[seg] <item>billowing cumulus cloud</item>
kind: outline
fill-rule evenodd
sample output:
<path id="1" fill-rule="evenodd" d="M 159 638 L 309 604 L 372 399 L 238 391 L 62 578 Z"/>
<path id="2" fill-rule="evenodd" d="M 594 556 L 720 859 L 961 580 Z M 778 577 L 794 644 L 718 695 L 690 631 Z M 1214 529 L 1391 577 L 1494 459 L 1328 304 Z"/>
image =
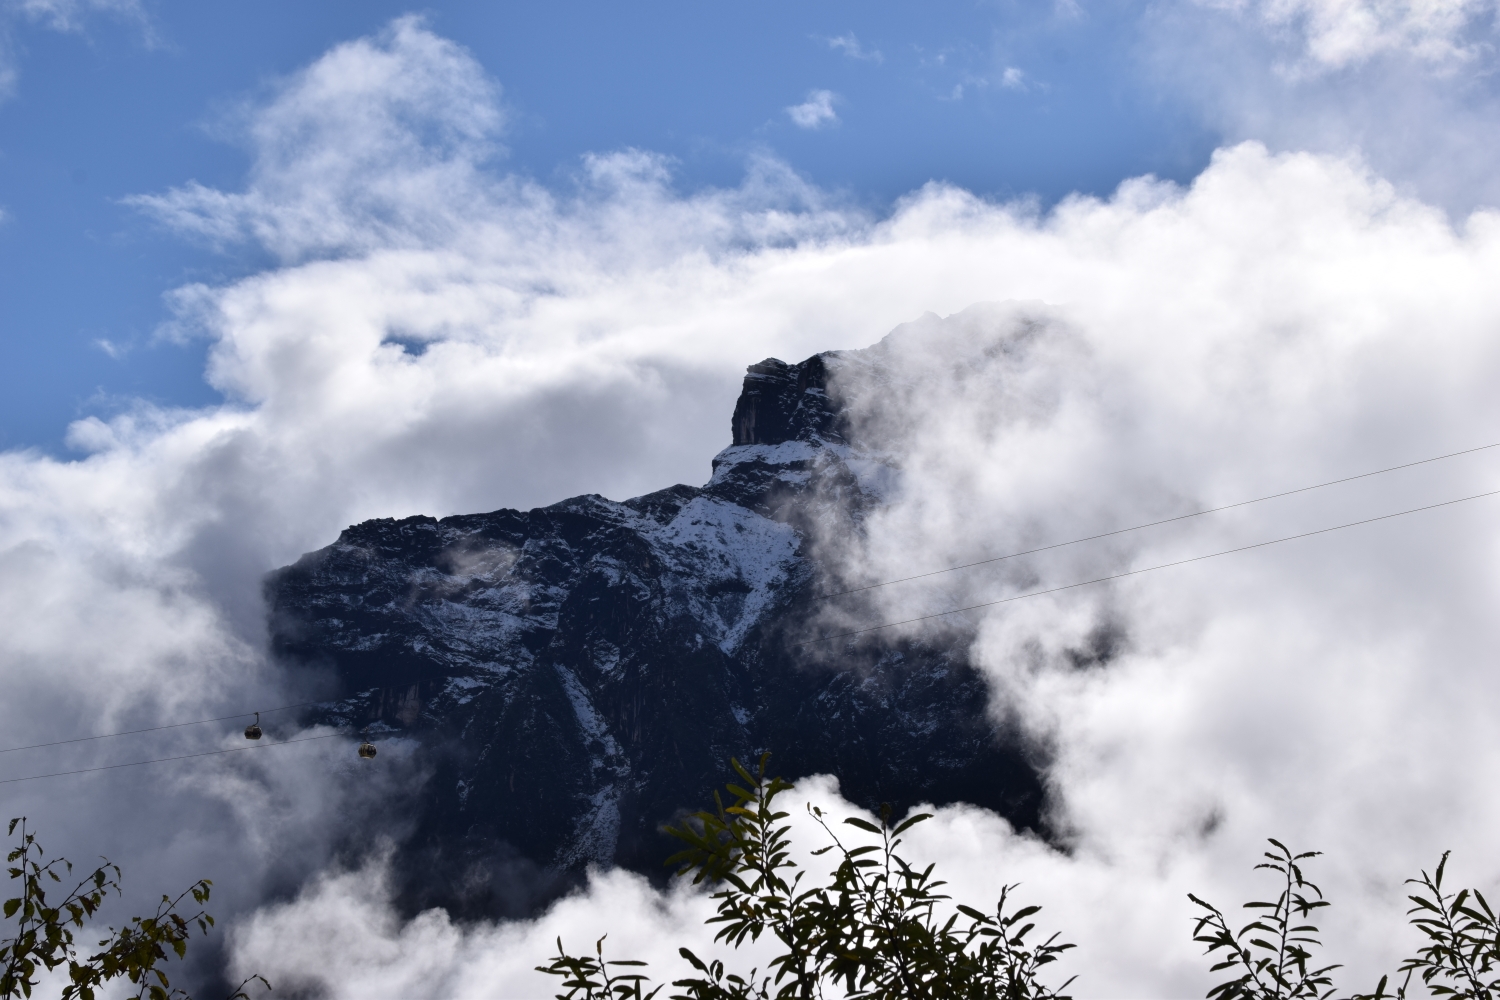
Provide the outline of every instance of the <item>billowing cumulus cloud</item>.
<path id="1" fill-rule="evenodd" d="M 316 682 L 291 685 L 266 659 L 259 578 L 361 518 L 526 507 L 589 491 L 618 498 L 707 477 L 747 362 L 867 345 L 906 322 L 885 348 L 904 376 L 865 411 L 903 471 L 889 509 L 835 553 L 849 580 L 873 581 L 1202 508 L 1489 441 L 1497 421 L 1500 217 L 1482 211 L 1456 221 L 1378 178 L 1358 158 L 1228 147 L 1187 187 L 1135 179 L 1104 200 L 1073 198 L 1045 212 L 930 184 L 878 218 L 843 205 L 772 161 L 757 161 L 736 189 L 679 192 L 663 159 L 632 149 L 586 159 L 561 193 L 504 174 L 499 89 L 461 48 L 410 20 L 331 51 L 239 120 L 255 164 L 242 191 L 186 186 L 136 203 L 190 238 L 263 247 L 282 263 L 239 281 L 177 289 L 170 336 L 210 338 L 209 377 L 227 402 L 197 411 L 149 407 L 73 426 L 74 462 L 19 452 L 0 454 L 0 659 L 9 688 L 0 713 L 10 746 L 313 698 Z M 1081 995 L 1185 995 L 1205 988 L 1183 893 L 1240 901 L 1262 836 L 1327 850 L 1333 943 L 1360 977 L 1393 957 L 1402 878 L 1453 846 L 1459 876 L 1490 887 L 1499 873 L 1485 850 L 1497 816 L 1479 788 L 1500 752 L 1485 710 L 1493 703 L 1494 501 L 1474 504 L 973 613 L 960 623 L 993 684 L 997 715 L 1026 732 L 1048 769 L 1062 854 L 973 809 L 945 809 L 912 844 L 979 901 L 1015 879 L 1075 941 Z M 30 812 L 74 856 L 114 853 L 143 888 L 209 874 L 222 886 L 236 965 L 337 996 L 490 995 L 538 991 L 530 972 L 560 932 L 666 960 L 705 912 L 704 900 L 609 873 L 534 923 L 459 928 L 435 912 L 403 925 L 383 895 L 380 858 L 334 861 L 347 817 L 423 777 L 397 748 L 372 770 L 335 739 L 202 761 L 14 785 L 13 812 Z M 1037 558 L 875 591 L 840 612 L 860 622 L 907 617 L 1493 489 L 1495 459 L 1481 455 Z M 59 758 L 6 760 L 7 776 L 119 761 L 125 750 L 86 743 Z M 185 729 L 139 747 L 140 756 L 237 745 Z M 838 809 L 831 784 L 814 780 L 805 794 Z"/>
<path id="2" fill-rule="evenodd" d="M 421 29 L 414 18 L 399 19 L 379 39 L 364 39 L 338 46 L 288 81 L 269 105 L 247 111 L 242 137 L 255 153 L 247 191 L 227 194 L 194 183 L 165 195 L 129 198 L 179 231 L 222 244 L 252 240 L 291 262 L 315 255 L 358 253 L 381 247 L 429 245 L 452 238 L 463 225 L 465 203 L 486 197 L 481 165 L 501 151 L 495 142 L 504 120 L 497 88 L 457 45 Z"/>
<path id="3" fill-rule="evenodd" d="M 458 925 L 440 911 L 430 911 L 406 923 L 393 917 L 383 858 L 376 856 L 362 868 L 331 871 L 310 882 L 296 900 L 262 909 L 234 931 L 234 967 L 241 976 L 256 968 L 276 968 L 278 989 L 333 990 L 333 995 L 474 1000 L 478 998 L 552 995 L 559 981 L 534 969 L 555 954 L 559 937 L 573 954 L 590 952 L 602 936 L 606 958 L 632 957 L 647 961 L 656 980 L 689 970 L 677 953 L 685 945 L 704 958 L 721 958 L 731 970 L 765 969 L 776 953 L 769 940 L 749 941 L 736 951 L 716 942 L 703 921 L 715 913 L 714 901 L 683 883 L 658 893 L 642 877 L 621 871 L 594 874 L 587 893 L 564 899 L 535 921 Z M 1011 837 L 1003 821 L 982 811 L 948 810 L 913 840 L 916 849 L 971 863 L 979 892 L 999 893 L 1004 880 L 996 869 L 985 873 L 984 855 L 1005 844 L 1008 862 L 1049 853 L 1035 841 Z M 820 776 L 798 786 L 791 821 L 798 830 L 791 857 L 811 873 L 825 872 L 827 865 L 810 851 L 828 840 L 803 807 L 804 802 L 822 808 L 832 828 L 850 834 L 838 821 L 852 815 L 872 818 L 843 802 L 832 779 Z"/>

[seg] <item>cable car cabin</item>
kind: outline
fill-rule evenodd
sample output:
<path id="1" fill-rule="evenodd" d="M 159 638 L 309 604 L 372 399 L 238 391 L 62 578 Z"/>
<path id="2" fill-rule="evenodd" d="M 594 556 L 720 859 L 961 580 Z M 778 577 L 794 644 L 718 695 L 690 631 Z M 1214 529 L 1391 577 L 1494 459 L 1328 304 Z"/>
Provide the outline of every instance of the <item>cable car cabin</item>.
<path id="1" fill-rule="evenodd" d="M 263 735 L 261 727 L 259 725 L 259 712 L 255 713 L 255 722 L 247 726 L 244 731 L 245 738 L 251 740 L 259 740 Z"/>
<path id="2" fill-rule="evenodd" d="M 358 749 L 358 754 L 361 759 L 373 759 L 377 754 L 377 749 L 371 742 L 362 742 Z"/>

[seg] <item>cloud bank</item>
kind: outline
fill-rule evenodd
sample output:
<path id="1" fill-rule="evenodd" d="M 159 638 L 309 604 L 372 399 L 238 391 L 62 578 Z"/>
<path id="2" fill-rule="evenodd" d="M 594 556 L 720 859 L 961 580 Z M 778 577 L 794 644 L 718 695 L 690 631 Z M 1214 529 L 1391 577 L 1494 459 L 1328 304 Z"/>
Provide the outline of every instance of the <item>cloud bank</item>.
<path id="1" fill-rule="evenodd" d="M 755 162 L 738 188 L 681 193 L 662 159 L 635 149 L 586 159 L 563 194 L 502 173 L 500 92 L 466 51 L 410 19 L 329 52 L 240 122 L 255 164 L 242 191 L 183 186 L 136 203 L 191 239 L 260 246 L 282 263 L 244 280 L 175 290 L 172 336 L 210 338 L 209 378 L 227 402 L 201 411 L 152 408 L 74 425 L 75 462 L 16 451 L 0 455 L 0 586 L 9 615 L 0 654 L 10 694 L 0 712 L 11 745 L 300 700 L 265 657 L 259 577 L 363 518 L 531 506 L 590 491 L 618 498 L 708 476 L 747 362 L 869 344 L 909 319 L 887 348 L 911 376 L 867 416 L 885 425 L 905 475 L 893 505 L 842 560 L 847 575 L 869 580 L 1200 508 L 1486 442 L 1495 436 L 1500 215 L 1477 211 L 1457 223 L 1346 157 L 1230 146 L 1186 188 L 1137 178 L 1105 200 L 1072 198 L 1047 211 L 929 184 L 877 218 L 838 202 L 772 161 Z M 977 662 L 993 678 L 997 713 L 1029 733 L 1049 771 L 1064 855 L 975 810 L 946 809 L 913 844 L 981 901 L 1016 879 L 1079 947 L 1080 996 L 1187 995 L 1207 986 L 1189 937 L 1188 889 L 1229 904 L 1249 896 L 1247 867 L 1267 834 L 1329 851 L 1325 885 L 1340 903 L 1329 939 L 1359 977 L 1390 963 L 1399 929 L 1400 880 L 1451 846 L 1465 880 L 1492 887 L 1494 806 L 1474 790 L 1500 754 L 1493 720 L 1494 521 L 1484 500 L 1465 508 L 972 615 Z M 656 894 L 616 872 L 535 923 L 458 929 L 437 913 L 403 926 L 383 897 L 379 859 L 339 859 L 343 820 L 421 780 L 408 761 L 362 771 L 336 740 L 186 764 L 14 785 L 14 801 L 75 857 L 111 852 L 143 886 L 213 876 L 234 919 L 232 964 L 339 996 L 481 996 L 539 992 L 531 972 L 559 931 L 580 943 L 607 929 L 623 954 L 686 938 L 704 911 L 700 897 Z M 919 587 L 884 588 L 854 612 L 894 618 L 1475 492 L 1493 482 L 1495 461 L 1482 457 Z M 86 744 L 62 758 L 6 763 L 16 775 L 120 760 L 121 750 Z M 222 745 L 189 732 L 171 736 L 170 749 Z M 828 781 L 812 781 L 806 793 L 838 806 Z"/>

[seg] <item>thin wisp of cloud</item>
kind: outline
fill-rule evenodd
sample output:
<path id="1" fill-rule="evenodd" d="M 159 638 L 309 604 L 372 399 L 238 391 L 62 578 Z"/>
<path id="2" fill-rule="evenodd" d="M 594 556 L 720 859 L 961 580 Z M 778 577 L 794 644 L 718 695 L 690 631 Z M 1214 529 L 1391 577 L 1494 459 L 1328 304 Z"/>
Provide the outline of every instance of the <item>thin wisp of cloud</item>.
<path id="1" fill-rule="evenodd" d="M 830 49 L 841 52 L 849 58 L 861 61 L 867 61 L 879 64 L 884 62 L 884 54 L 878 49 L 867 49 L 852 31 L 842 35 L 825 39 L 826 43 Z"/>

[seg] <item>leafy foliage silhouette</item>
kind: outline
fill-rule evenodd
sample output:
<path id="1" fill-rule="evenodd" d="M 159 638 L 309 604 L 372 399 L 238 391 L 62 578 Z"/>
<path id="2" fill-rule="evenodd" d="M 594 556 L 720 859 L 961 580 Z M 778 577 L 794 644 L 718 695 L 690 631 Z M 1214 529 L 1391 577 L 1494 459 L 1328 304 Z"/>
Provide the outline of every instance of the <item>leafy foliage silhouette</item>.
<path id="1" fill-rule="evenodd" d="M 951 900 L 931 865 L 918 870 L 899 854 L 903 834 L 931 816 L 918 813 L 892 826 L 889 807 L 882 808 L 880 825 L 855 817 L 842 822 L 854 832 L 841 836 L 816 806 L 808 809 L 830 841 L 813 856 L 833 855 L 828 879 L 815 885 L 792 858 L 791 826 L 776 800 L 794 786 L 766 773 L 767 754 L 754 774 L 734 759 L 730 761 L 741 782 L 726 785 L 732 804 L 715 794 L 715 806 L 667 829 L 686 846 L 670 860 L 679 875 L 714 887 L 716 942 L 736 947 L 770 936 L 779 947 L 767 968 L 741 973 L 680 947 L 694 975 L 674 981 L 670 1000 L 803 1000 L 833 996 L 874 1000 L 901 998 L 993 998 L 997 1000 L 1061 1000 L 1072 978 L 1055 989 L 1041 982 L 1042 972 L 1072 947 L 1054 936 L 1030 942 L 1037 905 L 1010 910 L 1010 885 L 989 913 Z M 1253 919 L 1237 929 L 1217 906 L 1191 893 L 1187 898 L 1200 910 L 1191 932 L 1213 962 L 1210 971 L 1229 975 L 1206 993 L 1208 1000 L 1334 1000 L 1337 964 L 1318 961 L 1322 941 L 1315 917 L 1331 904 L 1303 869 L 1321 853 L 1297 852 L 1274 838 L 1256 869 L 1273 873 L 1279 890 L 1275 898 L 1242 904 Z M 1392 976 L 1383 976 L 1372 992 L 1347 994 L 1348 1000 L 1405 1000 L 1416 978 L 1430 996 L 1500 1000 L 1500 927 L 1493 909 L 1479 890 L 1446 891 L 1443 881 L 1449 856 L 1446 852 L 1433 873 L 1413 879 L 1408 916 L 1425 943 L 1397 970 L 1402 982 L 1391 993 Z M 606 959 L 601 936 L 592 955 L 572 956 L 558 938 L 556 957 L 537 970 L 563 979 L 559 1000 L 653 1000 L 666 986 L 652 984 L 643 961 Z"/>
<path id="2" fill-rule="evenodd" d="M 831 842 L 812 853 L 837 861 L 825 884 L 808 885 L 805 872 L 791 857 L 791 828 L 775 800 L 794 786 L 777 777 L 767 778 L 765 755 L 755 773 L 731 760 L 742 783 L 729 783 L 730 806 L 716 793 L 714 810 L 697 813 L 668 831 L 687 845 L 668 862 L 679 865 L 678 875 L 714 885 L 716 940 L 735 946 L 770 935 L 780 947 L 766 971 L 729 972 L 720 960 L 705 961 L 686 947 L 679 951 L 697 975 L 673 982 L 672 1000 L 790 1000 L 834 995 L 873 1000 L 892 998 L 986 998 L 1068 1000 L 1041 982 L 1038 974 L 1072 947 L 1053 936 L 1040 943 L 1029 943 L 1036 905 L 1007 912 L 1013 886 L 1007 887 L 991 913 L 960 904 L 951 908 L 931 865 L 917 869 L 898 853 L 902 835 L 931 814 L 914 814 L 892 827 L 889 807 L 883 807 L 880 826 L 856 817 L 844 821 L 855 833 L 841 837 L 817 807 L 808 808 Z M 643 963 L 605 960 L 601 937 L 592 956 L 572 957 L 558 940 L 558 955 L 539 971 L 563 977 L 561 1000 L 650 1000 L 663 986 L 646 991 L 649 980 L 642 971 L 614 973 L 615 968 L 639 969 Z"/>
<path id="3" fill-rule="evenodd" d="M 1424 870 L 1420 879 L 1409 879 L 1406 883 L 1420 887 L 1408 898 L 1416 905 L 1408 912 L 1412 923 L 1426 938 L 1426 945 L 1400 966 L 1408 984 L 1413 974 L 1418 974 L 1431 994 L 1493 1000 L 1500 995 L 1500 930 L 1495 913 L 1479 890 L 1464 889 L 1455 894 L 1445 894 L 1442 887 L 1449 852 L 1445 851 L 1432 876 Z M 1404 999 L 1406 984 L 1396 994 Z"/>
<path id="4" fill-rule="evenodd" d="M 1211 904 L 1189 893 L 1189 899 L 1205 911 L 1195 923 L 1194 940 L 1207 944 L 1206 954 L 1222 958 L 1210 971 L 1232 970 L 1232 978 L 1210 989 L 1209 1000 L 1327 1000 L 1337 994 L 1332 974 L 1340 965 L 1316 965 L 1313 954 L 1321 947 L 1318 928 L 1309 919 L 1316 911 L 1330 905 L 1318 887 L 1303 875 L 1302 863 L 1318 856 L 1319 852 L 1294 853 L 1279 841 L 1269 840 L 1275 851 L 1264 853 L 1268 860 L 1255 867 L 1276 872 L 1283 889 L 1276 901 L 1251 901 L 1243 907 L 1257 912 L 1256 919 L 1233 932 L 1224 914 Z M 1408 912 L 1411 924 L 1424 936 L 1425 944 L 1397 970 L 1405 975 L 1394 993 L 1386 992 L 1393 979 L 1383 976 L 1372 993 L 1350 993 L 1350 1000 L 1405 1000 L 1415 975 L 1430 995 L 1475 1000 L 1500 1000 L 1500 932 L 1494 912 L 1480 891 L 1469 889 L 1447 894 L 1442 885 L 1449 855 L 1445 851 L 1434 873 L 1406 881 L 1418 888 L 1407 898 L 1415 904 Z"/>
<path id="5" fill-rule="evenodd" d="M 1338 965 L 1308 968 L 1315 949 L 1321 946 L 1316 925 L 1306 921 L 1316 910 L 1329 906 L 1318 887 L 1304 877 L 1300 862 L 1316 857 L 1320 852 L 1294 853 L 1277 840 L 1269 840 L 1277 851 L 1263 854 L 1268 860 L 1255 867 L 1280 873 L 1284 886 L 1276 901 L 1251 901 L 1243 907 L 1260 912 L 1258 919 L 1233 932 L 1221 910 L 1190 893 L 1189 900 L 1208 911 L 1197 919 L 1193 939 L 1208 945 L 1207 955 L 1222 951 L 1226 954 L 1210 971 L 1235 970 L 1239 975 L 1209 990 L 1209 1000 L 1262 1000 L 1267 997 L 1289 1000 L 1320 999 L 1334 992 L 1330 974 Z"/>
<path id="6" fill-rule="evenodd" d="M 163 895 L 153 916 L 132 918 L 121 930 L 110 928 L 94 954 L 81 954 L 73 933 L 94 916 L 110 891 L 120 894 L 120 868 L 107 860 L 79 881 L 61 899 L 49 904 L 48 889 L 71 882 L 72 864 L 62 857 L 47 861 L 35 833 L 28 829 L 25 817 L 11 819 L 7 835 L 14 837 L 19 826 L 19 842 L 7 855 L 9 879 L 20 882 L 20 895 L 5 900 L 2 913 L 10 936 L 0 939 L 0 998 L 31 997 L 40 973 L 66 966 L 68 980 L 61 993 L 63 1000 L 94 1000 L 98 989 L 122 976 L 132 984 L 136 1000 L 187 1000 L 189 994 L 172 986 L 164 967 L 169 951 L 183 959 L 194 928 L 205 935 L 215 921 L 203 908 L 210 896 L 211 881 L 200 880 L 175 897 Z M 244 980 L 226 1000 L 250 1000 L 244 988 L 257 980 L 269 990 L 271 985 L 256 974 Z"/>

